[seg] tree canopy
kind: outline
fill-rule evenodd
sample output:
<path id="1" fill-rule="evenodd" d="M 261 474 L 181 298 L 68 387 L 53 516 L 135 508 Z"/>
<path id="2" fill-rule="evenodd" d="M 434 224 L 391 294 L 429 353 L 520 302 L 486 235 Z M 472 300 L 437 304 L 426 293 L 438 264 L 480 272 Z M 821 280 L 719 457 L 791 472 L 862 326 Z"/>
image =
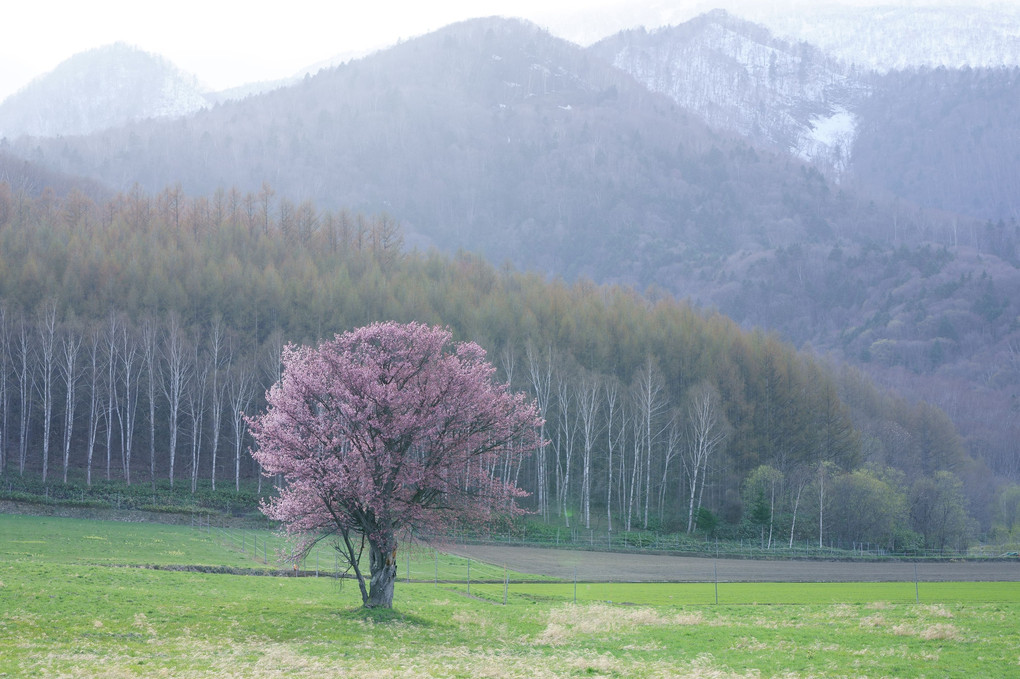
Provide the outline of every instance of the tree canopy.
<path id="1" fill-rule="evenodd" d="M 375 323 L 341 335 L 314 348 L 289 345 L 283 351 L 283 376 L 269 391 L 266 411 L 249 421 L 256 445 L 253 455 L 268 475 L 281 474 L 286 481 L 278 496 L 263 505 L 263 511 L 310 545 L 326 537 L 337 536 L 336 548 L 356 575 L 365 607 L 391 607 L 396 570 L 397 536 L 401 531 L 419 537 L 440 534 L 458 519 L 485 520 L 495 512 L 519 513 L 515 499 L 524 494 L 513 482 L 523 457 L 537 447 L 539 419 L 533 404 L 494 381 L 495 368 L 485 360 L 485 351 L 472 342 L 453 343 L 450 330 L 418 324 Z M 368 542 L 371 574 L 370 589 L 361 571 L 358 538 Z"/>

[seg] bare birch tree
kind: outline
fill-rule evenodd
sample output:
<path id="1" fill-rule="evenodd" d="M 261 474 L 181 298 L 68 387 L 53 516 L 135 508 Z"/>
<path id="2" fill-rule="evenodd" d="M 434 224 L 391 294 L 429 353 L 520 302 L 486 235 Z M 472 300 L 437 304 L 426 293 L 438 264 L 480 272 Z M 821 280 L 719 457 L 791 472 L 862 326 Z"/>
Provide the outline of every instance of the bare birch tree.
<path id="1" fill-rule="evenodd" d="M 42 479 L 45 485 L 48 472 L 53 409 L 53 386 L 57 344 L 56 305 L 52 302 L 47 302 L 41 310 L 37 330 L 39 334 L 41 391 L 43 411 Z"/>
<path id="2" fill-rule="evenodd" d="M 700 509 L 709 463 L 729 435 L 730 426 L 722 411 L 720 396 L 714 386 L 705 381 L 692 388 L 687 398 L 686 421 L 686 433 L 683 460 L 688 487 L 688 504 L 687 533 L 695 531 L 697 513 Z"/>
<path id="3" fill-rule="evenodd" d="M 16 345 L 15 370 L 18 383 L 19 407 L 19 448 L 18 452 L 19 468 L 19 475 L 23 476 L 27 459 L 29 428 L 32 411 L 31 407 L 35 381 L 33 366 L 31 362 L 32 347 L 29 326 L 23 316 L 18 319 L 15 341 Z"/>
<path id="4" fill-rule="evenodd" d="M 63 483 L 67 483 L 71 447 L 75 414 L 77 401 L 76 396 L 76 388 L 80 374 L 80 367 L 78 361 L 83 339 L 80 331 L 73 326 L 68 326 L 65 330 L 62 341 L 61 361 L 58 367 L 65 386 L 65 398 L 63 444 Z"/>
<path id="5" fill-rule="evenodd" d="M 606 504 L 608 530 L 611 534 L 613 527 L 613 488 L 614 478 L 613 474 L 614 452 L 618 449 L 618 444 L 622 444 L 624 427 L 621 420 L 620 426 L 615 428 L 616 433 L 614 436 L 614 427 L 618 415 L 622 415 L 619 399 L 619 384 L 613 377 L 603 381 L 606 406 L 606 435 L 607 469 Z"/>
<path id="6" fill-rule="evenodd" d="M 665 387 L 661 374 L 655 366 L 651 357 L 648 357 L 635 382 L 634 399 L 640 421 L 640 425 L 635 441 L 635 447 L 641 451 L 642 470 L 634 469 L 637 474 L 644 472 L 643 503 L 643 528 L 648 528 L 651 487 L 651 479 L 652 461 L 654 449 L 666 425 L 661 422 L 662 416 L 666 409 Z"/>
<path id="7" fill-rule="evenodd" d="M 529 343 L 526 350 L 532 391 L 535 397 L 539 415 L 542 420 L 539 435 L 541 443 L 535 454 L 537 475 L 536 492 L 539 513 L 547 520 L 549 513 L 548 496 L 546 440 L 546 421 L 550 404 L 552 381 L 552 366 L 551 351 L 547 351 L 544 357 L 539 356 L 533 345 Z"/>
<path id="8" fill-rule="evenodd" d="M 673 460 L 681 454 L 681 446 L 683 438 L 683 419 L 679 410 L 674 409 L 669 419 L 665 439 L 665 447 L 663 453 L 662 474 L 657 503 L 660 526 L 663 520 L 665 509 L 665 496 L 669 487 L 668 482 L 669 470 Z"/>
<path id="9" fill-rule="evenodd" d="M 0 476 L 7 473 L 8 407 L 10 398 L 8 381 L 10 365 L 10 339 L 8 317 L 6 306 L 0 303 Z"/>
<path id="10" fill-rule="evenodd" d="M 156 454 L 155 450 L 156 436 L 156 386 L 158 378 L 157 361 L 157 352 L 158 332 L 155 321 L 150 317 L 142 323 L 142 359 L 145 366 L 149 416 L 150 483 L 154 493 L 156 488 Z"/>
<path id="11" fill-rule="evenodd" d="M 231 420 L 234 437 L 235 481 L 235 490 L 239 491 L 240 483 L 240 466 L 243 448 L 243 442 L 246 431 L 245 412 L 250 406 L 255 392 L 254 381 L 252 371 L 239 366 L 230 379 L 230 390 L 229 397 L 231 413 Z"/>
<path id="12" fill-rule="evenodd" d="M 216 490 L 217 457 L 222 424 L 227 382 L 224 378 L 226 370 L 229 366 L 232 358 L 230 345 L 227 341 L 224 326 L 221 318 L 217 316 L 212 320 L 209 330 L 209 344 L 211 383 L 210 387 L 211 409 L 212 421 L 210 431 L 212 437 L 211 446 L 211 468 L 210 475 L 212 491 Z"/>
<path id="13" fill-rule="evenodd" d="M 191 367 L 190 371 L 193 376 L 189 382 L 186 391 L 186 402 L 191 434 L 191 492 L 196 493 L 199 474 L 204 423 L 206 407 L 205 406 L 210 368 L 210 363 L 207 356 L 199 353 L 196 342 L 190 356 Z"/>
<path id="14" fill-rule="evenodd" d="M 580 421 L 582 450 L 582 481 L 581 496 L 583 521 L 586 529 L 591 529 L 592 458 L 597 439 L 604 427 L 603 421 L 600 417 L 600 396 L 602 389 L 600 381 L 595 375 L 585 372 L 582 376 L 576 390 L 575 400 Z"/>
<path id="15" fill-rule="evenodd" d="M 140 376 L 138 342 L 132 331 L 123 322 L 119 329 L 118 356 L 123 388 L 122 397 L 117 406 L 118 419 L 121 427 L 122 445 L 121 449 L 123 474 L 126 483 L 131 486 L 131 465 L 133 450 L 133 442 L 136 425 L 137 408 Z"/>
<path id="16" fill-rule="evenodd" d="M 111 311 L 108 316 L 105 329 L 104 342 L 105 346 L 107 378 L 105 383 L 107 400 L 105 409 L 106 431 L 106 479 L 111 480 L 111 473 L 114 420 L 114 416 L 119 401 L 116 378 L 117 372 L 117 345 L 121 326 L 121 322 L 115 312 Z"/>
<path id="17" fill-rule="evenodd" d="M 557 480 L 557 501 L 558 513 L 564 516 L 567 528 L 571 526 L 568 505 L 570 478 L 576 436 L 577 420 L 573 413 L 574 403 L 574 395 L 572 386 L 567 378 L 562 373 L 557 376 L 557 404 L 558 422 L 555 447 Z"/>
<path id="18" fill-rule="evenodd" d="M 184 391 L 190 378 L 188 355 L 185 332 L 177 316 L 173 314 L 169 318 L 161 346 L 161 355 L 163 367 L 161 371 L 161 387 L 167 403 L 168 432 L 169 436 L 168 448 L 169 478 L 171 489 L 174 485 L 178 436 L 180 428 L 180 413 Z"/>
<path id="19" fill-rule="evenodd" d="M 91 487 L 93 462 L 97 435 L 102 414 L 101 397 L 102 367 L 100 361 L 102 338 L 102 331 L 97 327 L 92 327 L 89 331 L 88 337 L 87 350 L 86 382 L 89 389 L 89 410 L 87 432 L 86 475 L 86 483 Z"/>

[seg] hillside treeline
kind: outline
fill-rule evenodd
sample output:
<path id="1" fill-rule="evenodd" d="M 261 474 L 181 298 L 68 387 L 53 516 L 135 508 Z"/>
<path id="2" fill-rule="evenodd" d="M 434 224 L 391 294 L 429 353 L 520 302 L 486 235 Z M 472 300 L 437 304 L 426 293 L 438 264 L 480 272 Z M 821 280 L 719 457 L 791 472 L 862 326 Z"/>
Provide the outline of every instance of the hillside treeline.
<path id="1" fill-rule="evenodd" d="M 961 546 L 992 518 L 989 478 L 966 454 L 947 416 L 933 406 L 909 404 L 878 392 L 854 371 L 834 371 L 767 334 L 741 331 L 732 321 L 653 292 L 643 296 L 625 288 L 565 283 L 490 265 L 473 255 L 406 252 L 398 224 L 390 218 L 326 212 L 278 198 L 267 184 L 259 193 L 223 192 L 193 199 L 174 186 L 152 196 L 137 189 L 99 206 L 81 194 L 28 196 L 0 183 L 0 417 L 3 473 L 41 475 L 47 480 L 115 478 L 138 484 L 165 478 L 194 488 L 258 478 L 241 414 L 261 409 L 263 391 L 279 377 L 279 350 L 288 341 L 307 343 L 379 319 L 441 323 L 485 347 L 504 378 L 535 397 L 545 419 L 546 447 L 514 472 L 533 510 L 547 519 L 596 530 L 658 529 L 754 538 L 765 547 L 796 542 L 905 548 Z"/>

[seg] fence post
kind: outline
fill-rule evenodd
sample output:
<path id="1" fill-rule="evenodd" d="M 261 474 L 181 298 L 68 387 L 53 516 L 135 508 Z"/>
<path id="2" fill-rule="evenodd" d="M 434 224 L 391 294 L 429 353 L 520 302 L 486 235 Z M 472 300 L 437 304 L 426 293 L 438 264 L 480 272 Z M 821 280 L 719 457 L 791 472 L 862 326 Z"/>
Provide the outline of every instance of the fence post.
<path id="1" fill-rule="evenodd" d="M 917 563 L 915 560 L 914 565 L 914 604 L 921 604 L 921 593 L 917 586 Z"/>
<path id="2" fill-rule="evenodd" d="M 576 604 L 577 602 L 577 568 L 575 564 L 574 571 L 573 594 L 573 603 Z"/>
<path id="3" fill-rule="evenodd" d="M 507 605 L 508 589 L 508 570 L 506 564 L 504 564 L 504 587 L 503 606 Z"/>
<path id="4" fill-rule="evenodd" d="M 438 550 L 434 549 L 435 577 L 435 587 L 438 588 Z"/>
<path id="5" fill-rule="evenodd" d="M 717 566 L 717 562 L 713 561 L 714 576 L 715 598 L 715 604 L 718 605 L 718 579 Z"/>
<path id="6" fill-rule="evenodd" d="M 467 594 L 470 595 L 470 569 L 471 561 L 469 557 L 467 560 Z"/>

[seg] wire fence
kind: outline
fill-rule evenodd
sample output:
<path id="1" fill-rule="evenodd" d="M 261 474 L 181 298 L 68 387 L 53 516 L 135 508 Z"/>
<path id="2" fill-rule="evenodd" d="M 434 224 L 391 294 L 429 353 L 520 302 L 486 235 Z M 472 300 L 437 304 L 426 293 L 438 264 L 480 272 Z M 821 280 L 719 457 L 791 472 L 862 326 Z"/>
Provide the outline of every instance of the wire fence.
<path id="1" fill-rule="evenodd" d="M 978 545 L 962 553 L 952 549 L 913 549 L 909 551 L 891 551 L 877 543 L 858 541 L 843 543 L 830 540 L 820 545 L 816 539 L 794 541 L 776 540 L 767 545 L 763 539 L 743 538 L 724 540 L 680 532 L 667 534 L 644 530 L 624 531 L 600 531 L 592 529 L 558 527 L 539 530 L 496 533 L 470 530 L 454 530 L 450 537 L 452 542 L 465 545 L 479 545 L 498 544 L 536 546 L 561 549 L 577 549 L 591 551 L 636 551 L 750 559 L 795 558 L 881 560 L 890 559 L 920 559 L 989 558 L 1017 557 L 1020 545 L 1013 543 L 997 545 Z"/>
<path id="2" fill-rule="evenodd" d="M 870 603 L 1020 602 L 1020 559 L 953 561 L 886 560 L 865 562 L 806 559 L 757 559 L 563 550 L 499 544 L 448 544 L 444 550 L 409 544 L 398 550 L 397 583 L 427 585 L 498 604 L 549 602 L 598 602 L 651 605 Z M 277 533 L 203 522 L 198 516 L 194 528 L 207 533 L 225 548 L 244 555 L 254 567 L 279 575 L 333 578 L 354 577 L 332 545 L 320 543 L 301 559 L 294 559 L 289 542 Z M 368 573 L 366 554 L 363 573 Z"/>

